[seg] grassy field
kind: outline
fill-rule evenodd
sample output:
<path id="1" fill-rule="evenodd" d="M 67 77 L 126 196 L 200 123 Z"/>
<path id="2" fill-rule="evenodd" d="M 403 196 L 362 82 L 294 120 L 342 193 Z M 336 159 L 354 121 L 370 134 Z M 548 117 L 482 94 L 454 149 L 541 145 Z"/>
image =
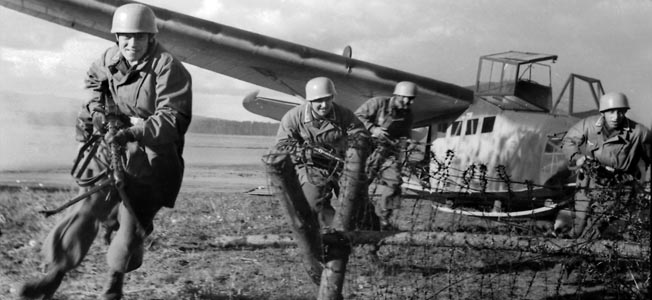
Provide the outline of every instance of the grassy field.
<path id="1" fill-rule="evenodd" d="M 182 188 L 175 209 L 163 209 L 157 216 L 154 231 L 148 239 L 144 266 L 126 276 L 125 299 L 316 299 L 317 288 L 309 279 L 301 264 L 299 250 L 295 247 L 223 249 L 214 242 L 219 236 L 231 236 L 290 233 L 280 202 L 271 197 L 248 195 L 245 191 L 268 184 L 260 159 L 273 139 L 269 137 L 248 137 L 193 135 L 188 138 L 186 156 L 187 167 Z M 344 292 L 345 299 L 626 299 L 639 296 L 644 300 L 647 283 L 610 279 L 617 283 L 627 282 L 630 292 L 633 285 L 644 290 L 619 296 L 620 289 L 610 289 L 599 275 L 600 270 L 589 264 L 566 276 L 561 264 L 569 258 L 530 254 L 526 252 L 485 250 L 469 248 L 383 247 L 357 246 L 351 256 Z M 76 195 L 65 164 L 54 164 L 45 169 L 31 168 L 0 172 L 0 299 L 14 299 L 18 282 L 41 275 L 40 242 L 56 221 L 56 217 L 45 218 L 36 212 L 44 208 L 53 208 Z M 105 245 L 99 237 L 83 263 L 67 275 L 55 298 L 67 300 L 93 299 L 103 291 L 106 280 Z M 404 230 L 462 230 L 448 225 L 465 223 L 458 217 L 438 215 L 428 201 L 404 200 L 395 221 Z M 638 262 L 623 262 L 631 270 L 649 272 L 649 260 L 642 264 Z"/>
<path id="2" fill-rule="evenodd" d="M 184 186 L 174 209 L 164 209 L 157 217 L 154 231 L 147 242 L 146 260 L 142 267 L 128 275 L 126 290 L 127 299 L 297 299 L 309 297 L 313 292 L 305 280 L 296 259 L 296 248 L 249 251 L 231 250 L 225 251 L 211 246 L 211 240 L 220 235 L 233 235 L 287 232 L 278 205 L 268 197 L 250 196 L 242 193 L 248 185 L 244 183 L 239 187 L 230 186 L 231 181 L 248 181 L 250 187 L 265 181 L 258 166 L 231 166 L 226 168 L 211 168 L 211 172 L 200 169 L 195 175 L 193 171 L 188 175 L 203 179 L 194 183 L 202 188 Z M 39 243 L 55 222 L 56 217 L 45 218 L 35 212 L 45 207 L 53 207 L 74 196 L 76 192 L 69 190 L 21 189 L 5 188 L 0 193 L 1 228 L 0 247 L 1 256 L 0 295 L 9 296 L 15 292 L 17 282 L 40 275 Z M 105 245 L 99 237 L 82 265 L 67 276 L 56 299 L 87 299 L 101 293 L 106 280 Z M 211 173 L 211 180 L 203 180 Z M 210 181 L 214 186 L 202 185 Z M 302 291 L 301 286 L 309 287 Z M 222 191 L 221 186 L 228 186 Z"/>

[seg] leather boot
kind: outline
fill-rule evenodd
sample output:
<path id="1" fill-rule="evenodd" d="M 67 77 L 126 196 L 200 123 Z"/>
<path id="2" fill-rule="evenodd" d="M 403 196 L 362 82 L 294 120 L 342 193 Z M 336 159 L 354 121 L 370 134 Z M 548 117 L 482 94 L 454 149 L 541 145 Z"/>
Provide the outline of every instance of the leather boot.
<path id="1" fill-rule="evenodd" d="M 62 281 L 65 274 L 63 271 L 56 270 L 52 270 L 43 277 L 37 280 L 30 281 L 25 283 L 20 287 L 19 292 L 19 296 L 25 299 L 51 299 L 54 294 L 60 285 Z"/>
<path id="2" fill-rule="evenodd" d="M 110 280 L 109 285 L 103 296 L 103 299 L 108 300 L 118 300 L 122 299 L 123 293 L 122 291 L 124 279 L 124 273 L 112 271 L 110 274 Z"/>

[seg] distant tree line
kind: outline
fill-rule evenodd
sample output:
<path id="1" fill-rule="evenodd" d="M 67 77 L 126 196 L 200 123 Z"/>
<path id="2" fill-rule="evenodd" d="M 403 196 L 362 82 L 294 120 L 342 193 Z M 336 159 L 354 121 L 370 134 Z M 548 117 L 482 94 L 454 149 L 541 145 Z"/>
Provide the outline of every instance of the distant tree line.
<path id="1" fill-rule="evenodd" d="M 213 134 L 240 135 L 271 136 L 276 134 L 278 127 L 278 123 L 268 122 L 236 121 L 213 118 L 198 116 L 193 116 L 192 122 L 188 131 L 192 133 Z M 34 113 L 30 112 L 25 114 L 31 124 L 39 126 L 73 126 L 76 122 L 77 116 L 77 112 L 67 112 L 63 113 L 57 112 L 44 112 Z"/>
<path id="2" fill-rule="evenodd" d="M 212 118 L 196 116 L 193 116 L 189 131 L 194 133 L 213 134 L 242 135 L 271 136 L 276 134 L 278 127 L 278 123 L 266 122 L 240 121 L 236 121 Z"/>

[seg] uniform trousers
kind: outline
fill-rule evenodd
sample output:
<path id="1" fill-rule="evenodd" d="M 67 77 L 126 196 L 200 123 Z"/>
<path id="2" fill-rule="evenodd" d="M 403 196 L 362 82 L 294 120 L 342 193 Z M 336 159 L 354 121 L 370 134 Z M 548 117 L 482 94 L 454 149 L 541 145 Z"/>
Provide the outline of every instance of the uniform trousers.
<path id="1" fill-rule="evenodd" d="M 392 210 L 400 208 L 402 178 L 401 177 L 400 164 L 397 158 L 393 155 L 387 156 L 383 156 L 376 151 L 371 155 L 367 161 L 367 172 L 370 180 L 376 184 L 373 194 L 379 194 L 380 198 L 375 202 L 375 211 L 378 216 L 382 218 L 389 218 Z"/>
<path id="2" fill-rule="evenodd" d="M 330 170 L 308 165 L 300 164 L 295 167 L 295 169 L 303 192 L 310 207 L 317 216 L 321 228 L 331 227 L 335 212 L 331 202 L 334 193 L 338 187 L 337 180 Z"/>
<path id="3" fill-rule="evenodd" d="M 44 262 L 49 270 L 53 270 L 66 272 L 78 266 L 82 261 L 96 237 L 102 225 L 119 224 L 118 229 L 110 243 L 106 258 L 111 271 L 125 273 L 135 270 L 142 264 L 144 252 L 144 240 L 153 231 L 153 219 L 162 206 L 162 202 L 156 196 L 151 185 L 140 182 L 126 174 L 125 191 L 129 199 L 129 205 L 123 202 L 115 189 L 109 187 L 91 195 L 70 208 L 49 233 L 43 244 L 41 251 L 44 257 Z M 106 158 L 103 151 L 98 151 L 97 158 L 91 161 L 87 168 L 86 176 L 92 176 L 99 173 Z M 91 187 L 80 187 L 79 195 L 85 192 Z"/>

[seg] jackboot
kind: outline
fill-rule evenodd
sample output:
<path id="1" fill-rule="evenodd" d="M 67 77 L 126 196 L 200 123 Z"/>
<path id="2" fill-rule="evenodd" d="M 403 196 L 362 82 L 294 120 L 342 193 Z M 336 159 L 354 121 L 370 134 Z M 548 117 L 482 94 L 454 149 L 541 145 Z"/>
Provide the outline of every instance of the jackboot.
<path id="1" fill-rule="evenodd" d="M 65 272 L 57 270 L 51 270 L 42 278 L 24 283 L 19 289 L 18 295 L 24 299 L 51 299 L 54 294 L 60 285 L 63 279 Z"/>
<path id="2" fill-rule="evenodd" d="M 103 295 L 103 299 L 108 300 L 118 300 L 122 299 L 123 293 L 122 291 L 125 273 L 112 271 L 110 274 L 110 280 L 109 285 L 107 289 Z"/>

